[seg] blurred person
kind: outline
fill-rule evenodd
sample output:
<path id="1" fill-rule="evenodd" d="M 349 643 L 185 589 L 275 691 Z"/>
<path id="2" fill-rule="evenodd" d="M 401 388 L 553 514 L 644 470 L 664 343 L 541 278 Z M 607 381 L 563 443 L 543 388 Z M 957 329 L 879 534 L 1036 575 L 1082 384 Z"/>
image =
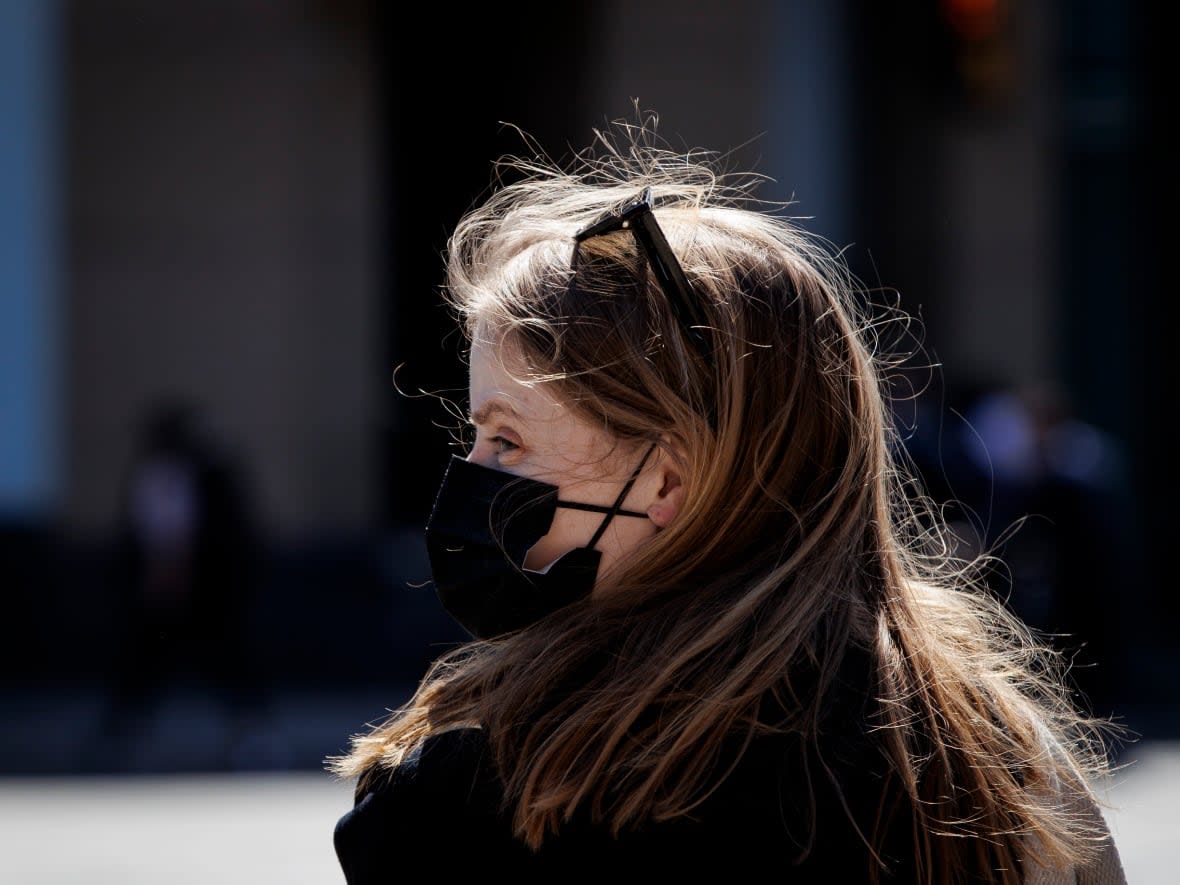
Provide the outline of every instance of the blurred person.
<path id="1" fill-rule="evenodd" d="M 661 148 L 653 117 L 604 132 L 569 164 L 505 157 L 496 189 L 458 223 L 449 242 L 445 294 L 468 339 L 470 442 L 448 465 L 424 530 L 435 594 L 472 639 L 439 656 L 411 699 L 326 762 L 332 774 L 355 781 L 353 806 L 335 823 L 334 846 L 348 885 L 395 882 L 412 856 L 449 875 L 651 875 L 705 878 L 724 868 L 803 881 L 1124 883 L 1119 855 L 1100 811 L 1098 787 L 1107 770 L 1106 727 L 1073 707 L 1055 659 L 981 584 L 977 564 L 946 557 L 935 513 L 925 513 L 894 445 L 882 377 L 890 369 L 850 274 L 835 254 L 752 193 L 757 177 L 722 171 L 706 154 Z"/>
<path id="2" fill-rule="evenodd" d="M 1111 715 L 1126 676 L 1121 609 L 1114 594 L 1123 593 L 1135 574 L 1128 537 L 1130 514 L 1123 492 L 1129 485 L 1122 449 L 1114 438 L 1071 413 L 1061 392 L 1047 383 L 987 386 L 968 401 L 959 435 L 965 469 L 958 489 L 988 521 L 981 530 L 1002 539 L 1006 569 L 992 578 L 998 592 L 1010 587 L 1010 604 L 1026 623 L 1046 634 L 1072 662 L 1071 678 L 1090 709 Z"/>
<path id="3" fill-rule="evenodd" d="M 260 573 L 260 542 L 243 466 L 207 431 L 199 407 L 184 398 L 167 396 L 152 403 L 144 412 L 121 490 L 119 518 L 109 577 L 113 595 L 119 602 L 124 630 L 117 647 L 110 704 L 106 712 L 104 732 L 122 739 L 143 739 L 172 690 L 195 678 L 212 688 L 231 721 L 223 764 L 233 767 L 241 762 L 233 754 L 258 737 L 254 734 L 264 703 L 260 673 L 250 647 L 247 618 Z"/>

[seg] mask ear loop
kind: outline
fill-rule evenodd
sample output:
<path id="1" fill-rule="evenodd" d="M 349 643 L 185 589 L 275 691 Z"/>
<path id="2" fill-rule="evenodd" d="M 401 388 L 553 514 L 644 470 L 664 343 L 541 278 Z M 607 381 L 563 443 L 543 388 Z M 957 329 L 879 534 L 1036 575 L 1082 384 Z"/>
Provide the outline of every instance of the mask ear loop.
<path id="1" fill-rule="evenodd" d="M 624 501 L 651 455 L 656 447 L 654 443 L 647 451 L 627 482 L 614 503 L 607 512 L 587 547 L 593 549 L 599 541 L 613 517 L 620 512 Z"/>

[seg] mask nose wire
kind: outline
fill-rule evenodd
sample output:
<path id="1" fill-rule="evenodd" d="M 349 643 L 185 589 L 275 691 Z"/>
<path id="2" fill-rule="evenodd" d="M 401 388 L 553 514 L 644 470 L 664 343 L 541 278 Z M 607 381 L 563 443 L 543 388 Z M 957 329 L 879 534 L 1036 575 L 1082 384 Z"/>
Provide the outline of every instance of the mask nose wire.
<path id="1" fill-rule="evenodd" d="M 656 445 L 652 444 L 647 451 L 638 465 L 635 469 L 597 529 L 587 546 L 593 550 L 599 541 L 613 517 L 620 512 L 623 502 L 633 486 L 643 468 L 655 450 Z"/>

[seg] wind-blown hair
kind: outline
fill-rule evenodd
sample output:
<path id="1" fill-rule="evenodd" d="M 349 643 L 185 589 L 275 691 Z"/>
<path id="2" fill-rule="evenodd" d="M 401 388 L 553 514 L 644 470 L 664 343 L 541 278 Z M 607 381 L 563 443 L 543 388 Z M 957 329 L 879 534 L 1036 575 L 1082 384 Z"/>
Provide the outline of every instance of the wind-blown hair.
<path id="1" fill-rule="evenodd" d="M 1060 660 L 986 588 L 982 560 L 957 560 L 937 508 L 924 497 L 891 421 L 887 377 L 896 357 L 882 351 L 879 322 L 838 253 L 753 195 L 756 176 L 727 176 L 712 155 L 663 149 L 645 123 L 606 133 L 565 167 L 547 160 L 506 157 L 500 169 L 514 173 L 459 222 L 448 245 L 445 292 L 468 335 L 506 336 L 524 353 L 528 383 L 541 384 L 619 440 L 654 443 L 679 465 L 686 493 L 678 516 L 600 581 L 593 595 L 508 636 L 465 644 L 438 658 L 408 703 L 328 764 L 340 777 L 378 778 L 431 732 L 462 725 L 486 726 L 519 838 L 537 848 L 578 811 L 616 831 L 688 815 L 724 776 L 722 747 L 770 730 L 791 730 L 816 744 L 820 711 L 837 669 L 854 648 L 872 660 L 876 736 L 911 807 L 916 864 L 928 881 L 959 882 L 970 870 L 993 869 L 1003 881 L 1019 881 L 1030 861 L 1056 868 L 1082 862 L 1098 849 L 1100 826 L 1070 810 L 1071 797 L 1093 797 L 1092 782 L 1107 769 L 1100 728 L 1073 705 Z M 657 201 L 656 215 L 709 320 L 715 348 L 711 364 L 691 348 L 629 231 L 594 237 L 580 244 L 577 273 L 572 270 L 576 231 L 650 186 Z M 783 715 L 766 720 L 767 698 Z"/>

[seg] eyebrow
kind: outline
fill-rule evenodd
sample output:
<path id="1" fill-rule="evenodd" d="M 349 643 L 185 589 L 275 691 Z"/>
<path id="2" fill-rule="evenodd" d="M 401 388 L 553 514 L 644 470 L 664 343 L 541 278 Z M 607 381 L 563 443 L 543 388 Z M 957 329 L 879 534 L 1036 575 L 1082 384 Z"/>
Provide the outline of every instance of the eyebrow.
<path id="1" fill-rule="evenodd" d="M 485 404 L 479 409 L 472 413 L 470 417 L 471 422 L 478 425 L 487 423 L 494 414 L 501 413 L 522 421 L 522 416 L 514 409 L 502 401 L 492 400 Z"/>

